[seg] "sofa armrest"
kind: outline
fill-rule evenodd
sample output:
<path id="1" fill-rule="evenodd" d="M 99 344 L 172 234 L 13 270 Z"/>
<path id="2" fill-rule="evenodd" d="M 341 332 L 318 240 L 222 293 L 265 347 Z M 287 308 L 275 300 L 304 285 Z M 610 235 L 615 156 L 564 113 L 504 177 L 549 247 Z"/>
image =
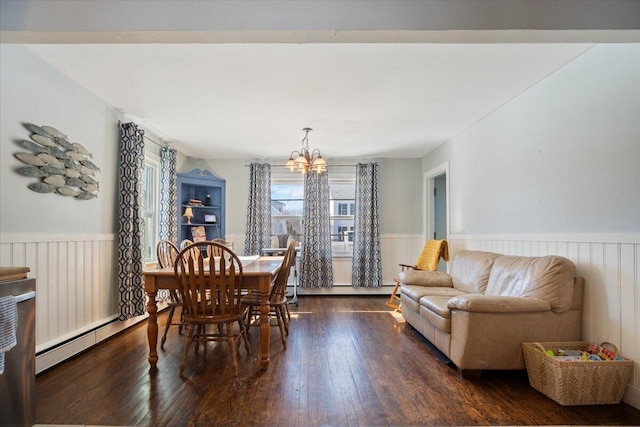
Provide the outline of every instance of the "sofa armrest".
<path id="1" fill-rule="evenodd" d="M 545 300 L 535 298 L 531 298 L 504 296 L 493 296 L 474 294 L 467 294 L 454 297 L 449 300 L 447 305 L 450 310 L 459 310 L 471 312 L 498 313 L 539 312 L 551 311 L 551 305 Z"/>
<path id="2" fill-rule="evenodd" d="M 400 272 L 399 277 L 402 284 L 409 285 L 415 285 L 429 287 L 453 287 L 451 276 L 443 272 L 437 271 L 411 270 Z"/>

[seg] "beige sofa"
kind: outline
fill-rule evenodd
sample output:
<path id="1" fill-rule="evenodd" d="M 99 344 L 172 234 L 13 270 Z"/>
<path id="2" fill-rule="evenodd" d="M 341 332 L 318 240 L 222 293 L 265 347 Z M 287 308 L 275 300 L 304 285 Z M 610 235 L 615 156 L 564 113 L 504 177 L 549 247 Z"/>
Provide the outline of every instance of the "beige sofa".
<path id="1" fill-rule="evenodd" d="M 483 370 L 508 370 L 525 368 L 521 342 L 546 341 L 576 341 L 581 339 L 581 313 L 584 279 L 575 277 L 575 265 L 568 259 L 558 256 L 532 257 L 509 256 L 477 251 L 457 251 L 449 262 L 449 273 L 411 270 L 400 273 L 402 314 L 407 321 L 451 360 L 461 371 L 463 377 L 476 376 Z"/>

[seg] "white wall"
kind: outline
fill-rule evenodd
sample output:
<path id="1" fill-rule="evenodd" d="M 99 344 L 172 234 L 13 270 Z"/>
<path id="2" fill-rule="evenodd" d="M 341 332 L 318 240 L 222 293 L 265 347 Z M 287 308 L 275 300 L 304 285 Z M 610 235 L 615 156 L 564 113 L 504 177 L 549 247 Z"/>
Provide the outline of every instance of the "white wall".
<path id="1" fill-rule="evenodd" d="M 118 136 L 116 123 L 118 119 L 108 106 L 82 89 L 21 46 L 0 44 L 0 81 L 2 92 L 0 99 L 1 114 L 0 119 L 0 178 L 2 189 L 2 205 L 0 209 L 0 233 L 112 233 L 114 228 L 114 215 L 116 195 L 117 152 Z M 101 183 L 98 198 L 87 201 L 83 201 L 54 194 L 38 194 L 26 187 L 36 180 L 17 173 L 15 168 L 25 165 L 14 157 L 15 152 L 29 152 L 15 143 L 15 139 L 29 139 L 30 132 L 22 126 L 22 122 L 53 126 L 69 136 L 70 142 L 81 142 L 93 155 L 92 161 L 102 170 L 95 178 Z"/>
<path id="2" fill-rule="evenodd" d="M 558 254 L 568 257 L 576 264 L 578 274 L 586 278 L 586 290 L 583 319 L 583 339 L 594 342 L 610 341 L 617 345 L 622 355 L 636 362 L 632 380 L 623 400 L 640 408 L 640 249 L 640 44 L 596 46 L 423 159 L 424 172 L 449 160 L 451 231 L 449 239 L 453 249 L 473 249 L 520 255 Z"/>

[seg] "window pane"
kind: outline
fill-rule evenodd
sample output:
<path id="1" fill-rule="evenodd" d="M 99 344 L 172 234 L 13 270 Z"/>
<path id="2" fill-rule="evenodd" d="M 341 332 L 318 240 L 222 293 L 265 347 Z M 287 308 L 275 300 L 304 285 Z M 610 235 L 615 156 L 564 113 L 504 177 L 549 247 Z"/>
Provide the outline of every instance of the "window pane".
<path id="1" fill-rule="evenodd" d="M 336 184 L 330 183 L 330 198 L 334 200 L 355 200 L 355 183 L 340 183 Z"/>
<path id="2" fill-rule="evenodd" d="M 271 203 L 272 211 L 272 216 L 278 216 L 285 215 L 290 216 L 294 215 L 303 216 L 303 200 L 276 200 L 272 199 Z"/>
<path id="3" fill-rule="evenodd" d="M 287 234 L 291 235 L 294 239 L 300 241 L 302 234 L 302 217 L 290 217 L 281 219 L 274 217 L 272 219 L 272 235 L 278 235 Z"/>

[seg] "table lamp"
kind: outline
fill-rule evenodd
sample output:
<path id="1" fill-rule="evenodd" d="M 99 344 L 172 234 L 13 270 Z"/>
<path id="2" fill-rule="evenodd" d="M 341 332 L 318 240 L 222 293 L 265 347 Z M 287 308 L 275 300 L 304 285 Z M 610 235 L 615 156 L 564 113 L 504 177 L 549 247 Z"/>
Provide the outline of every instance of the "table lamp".
<path id="1" fill-rule="evenodd" d="M 183 217 L 187 218 L 187 224 L 191 224 L 191 218 L 193 218 L 193 212 L 191 207 L 186 207 L 184 212 Z"/>

